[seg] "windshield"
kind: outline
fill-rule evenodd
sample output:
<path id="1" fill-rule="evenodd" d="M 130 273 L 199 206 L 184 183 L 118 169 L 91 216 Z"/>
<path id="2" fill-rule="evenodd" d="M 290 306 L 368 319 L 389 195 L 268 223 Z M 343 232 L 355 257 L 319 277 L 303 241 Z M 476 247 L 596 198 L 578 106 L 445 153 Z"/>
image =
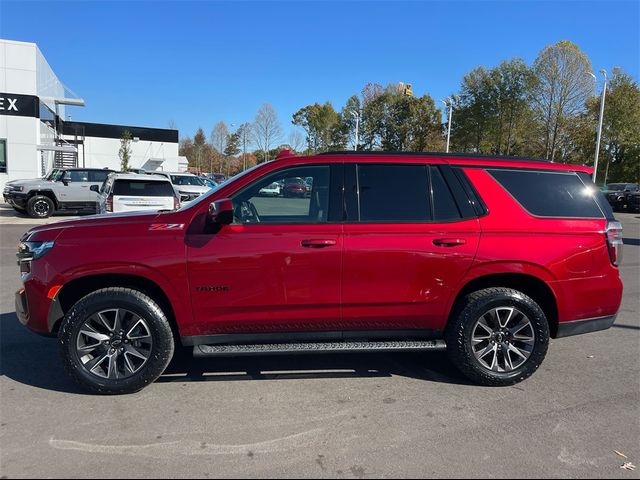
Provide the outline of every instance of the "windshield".
<path id="1" fill-rule="evenodd" d="M 626 184 L 623 184 L 617 183 L 615 184 L 608 184 L 607 187 L 610 190 L 624 190 L 624 189 L 626 186 Z"/>
<path id="2" fill-rule="evenodd" d="M 258 164 L 228 179 L 224 183 L 218 184 L 218 185 L 196 199 L 183 205 L 179 210 L 181 211 L 195 206 L 202 202 L 206 202 L 211 196 L 213 194 L 223 186 L 225 186 L 229 183 L 236 180 L 241 178 L 246 175 L 252 172 L 264 164 Z"/>
<path id="3" fill-rule="evenodd" d="M 60 169 L 52 169 L 44 178 L 45 180 L 52 181 L 60 181 L 64 175 L 65 171 Z"/>
<path id="4" fill-rule="evenodd" d="M 174 185 L 185 185 L 202 186 L 203 184 L 197 176 L 187 175 L 171 175 L 171 180 Z"/>

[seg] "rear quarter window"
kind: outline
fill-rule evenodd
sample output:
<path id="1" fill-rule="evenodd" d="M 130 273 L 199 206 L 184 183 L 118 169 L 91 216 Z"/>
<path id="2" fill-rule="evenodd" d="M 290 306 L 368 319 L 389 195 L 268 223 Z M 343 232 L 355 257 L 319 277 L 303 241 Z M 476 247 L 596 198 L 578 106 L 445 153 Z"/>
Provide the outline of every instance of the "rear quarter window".
<path id="1" fill-rule="evenodd" d="M 563 173 L 536 171 L 524 171 L 491 169 L 487 170 L 527 211 L 536 216 L 545 217 L 582 218 L 603 218 L 603 213 L 595 199 L 598 190 L 584 183 L 575 173 Z"/>
<path id="2" fill-rule="evenodd" d="M 171 197 L 175 195 L 173 187 L 169 181 L 164 182 L 160 181 L 130 180 L 119 179 L 114 181 L 113 194 L 117 196 L 146 196 Z"/>

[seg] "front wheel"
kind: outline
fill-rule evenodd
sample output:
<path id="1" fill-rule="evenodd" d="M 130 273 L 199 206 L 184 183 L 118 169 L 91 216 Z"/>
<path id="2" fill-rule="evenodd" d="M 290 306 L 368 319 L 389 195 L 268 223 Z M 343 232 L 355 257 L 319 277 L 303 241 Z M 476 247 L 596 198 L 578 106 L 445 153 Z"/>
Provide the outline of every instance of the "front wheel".
<path id="1" fill-rule="evenodd" d="M 55 206 L 53 202 L 49 197 L 42 195 L 35 195 L 28 200 L 27 205 L 27 211 L 29 215 L 34 218 L 47 218 L 51 216 L 54 212 Z"/>
<path id="2" fill-rule="evenodd" d="M 90 392 L 101 394 L 123 394 L 137 392 L 154 381 L 162 374 L 172 358 L 174 350 L 173 334 L 164 312 L 150 297 L 136 290 L 116 287 L 103 289 L 90 293 L 75 304 L 65 316 L 59 334 L 60 350 L 65 368 L 74 380 Z"/>
<path id="3" fill-rule="evenodd" d="M 531 376 L 539 367 L 546 355 L 549 341 L 549 325 L 544 312 L 536 302 L 526 295 L 516 290 L 505 288 L 488 288 L 469 294 L 451 320 L 446 330 L 445 335 L 449 357 L 459 370 L 476 383 L 491 386 L 506 386 L 515 384 Z"/>

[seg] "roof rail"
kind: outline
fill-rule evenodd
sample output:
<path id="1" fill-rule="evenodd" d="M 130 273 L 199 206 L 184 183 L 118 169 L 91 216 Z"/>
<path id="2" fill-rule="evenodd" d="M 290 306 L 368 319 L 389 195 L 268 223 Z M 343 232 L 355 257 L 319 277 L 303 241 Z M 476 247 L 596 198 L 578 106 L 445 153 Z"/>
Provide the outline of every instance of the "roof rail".
<path id="1" fill-rule="evenodd" d="M 431 156 L 455 158 L 475 158 L 482 159 L 505 160 L 512 160 L 538 162 L 553 163 L 553 161 L 545 159 L 513 156 L 493 155 L 483 154 L 461 153 L 427 152 L 392 151 L 353 151 L 331 151 L 319 153 L 318 155 L 360 155 L 364 156 L 371 155 L 414 156 Z"/>

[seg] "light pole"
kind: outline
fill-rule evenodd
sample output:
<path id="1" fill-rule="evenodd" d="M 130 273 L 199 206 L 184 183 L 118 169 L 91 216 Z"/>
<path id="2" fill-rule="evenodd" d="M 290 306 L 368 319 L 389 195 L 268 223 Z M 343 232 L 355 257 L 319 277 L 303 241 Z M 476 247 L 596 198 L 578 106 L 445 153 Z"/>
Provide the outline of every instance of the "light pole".
<path id="1" fill-rule="evenodd" d="M 447 140 L 446 147 L 446 153 L 449 153 L 450 141 L 451 125 L 452 119 L 453 103 L 452 98 L 448 97 L 444 100 L 441 100 L 442 103 L 449 107 L 448 120 Z"/>
<path id="2" fill-rule="evenodd" d="M 351 113 L 356 119 L 355 141 L 354 146 L 354 151 L 357 151 L 359 142 L 359 132 L 360 114 L 359 110 L 352 110 Z"/>
<path id="3" fill-rule="evenodd" d="M 605 101 L 607 85 L 607 75 L 606 70 L 603 69 L 599 71 L 604 77 L 604 82 L 602 94 L 601 98 L 600 111 L 597 136 L 594 166 L 593 178 L 593 182 L 596 183 L 596 180 L 598 165 L 599 154 L 601 138 L 603 120 Z"/>

